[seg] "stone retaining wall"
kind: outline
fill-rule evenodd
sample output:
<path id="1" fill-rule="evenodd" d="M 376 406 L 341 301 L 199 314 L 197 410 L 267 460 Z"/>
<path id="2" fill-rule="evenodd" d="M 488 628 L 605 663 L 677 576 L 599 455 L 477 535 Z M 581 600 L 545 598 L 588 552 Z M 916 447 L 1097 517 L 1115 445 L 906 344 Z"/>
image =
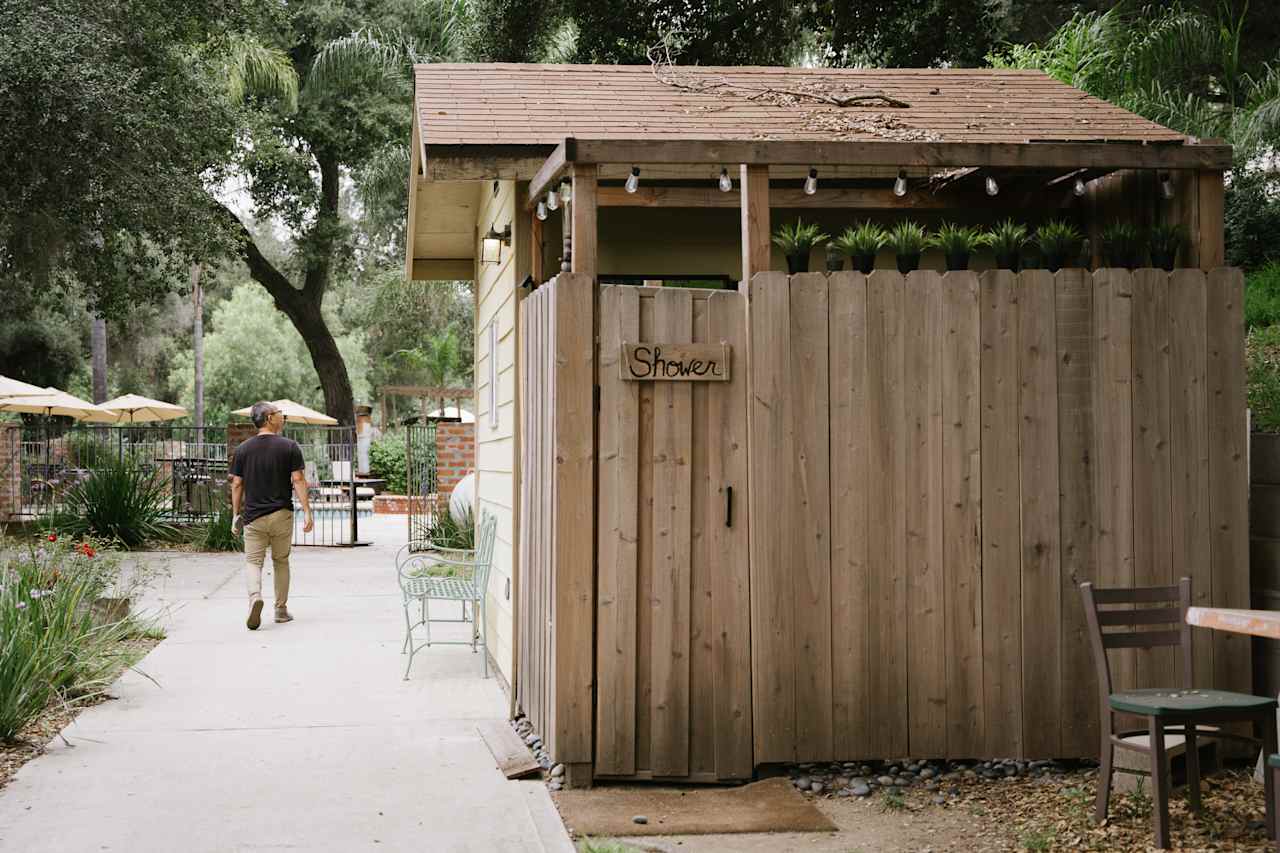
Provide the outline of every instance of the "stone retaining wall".
<path id="1" fill-rule="evenodd" d="M 17 424 L 0 424 L 0 521 L 4 521 L 21 510 L 21 426 Z"/>

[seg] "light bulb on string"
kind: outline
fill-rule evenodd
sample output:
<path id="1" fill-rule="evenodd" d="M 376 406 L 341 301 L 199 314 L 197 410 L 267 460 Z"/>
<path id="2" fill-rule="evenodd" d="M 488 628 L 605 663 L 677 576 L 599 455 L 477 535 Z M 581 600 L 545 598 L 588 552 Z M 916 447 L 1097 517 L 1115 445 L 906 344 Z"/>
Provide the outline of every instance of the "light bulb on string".
<path id="1" fill-rule="evenodd" d="M 625 189 L 627 193 L 634 193 L 638 191 L 639 181 L 640 169 L 633 166 L 630 173 L 625 182 Z"/>
<path id="2" fill-rule="evenodd" d="M 894 182 L 893 189 L 894 196 L 903 197 L 907 194 L 907 179 L 905 170 L 899 170 L 898 174 Z"/>
<path id="3" fill-rule="evenodd" d="M 569 203 L 572 198 L 572 185 L 568 180 L 561 182 L 560 189 L 560 200 L 564 203 Z"/>
<path id="4" fill-rule="evenodd" d="M 1168 200 L 1174 198 L 1174 188 L 1169 173 L 1165 172 L 1160 175 L 1160 185 L 1161 193 L 1164 199 Z"/>
<path id="5" fill-rule="evenodd" d="M 811 168 L 804 182 L 803 189 L 804 193 L 808 195 L 814 195 L 817 190 L 817 169 Z"/>
<path id="6" fill-rule="evenodd" d="M 546 205 L 549 210 L 554 211 L 558 209 L 559 205 L 559 195 L 553 187 L 552 189 L 548 190 L 546 196 Z"/>
<path id="7" fill-rule="evenodd" d="M 546 204 L 540 200 L 537 204 L 535 214 L 538 220 L 546 220 L 548 215 Z"/>
<path id="8" fill-rule="evenodd" d="M 1077 177 L 1074 182 L 1073 187 L 1073 192 L 1075 196 L 1080 197 L 1085 195 L 1086 191 L 1086 185 L 1082 178 Z"/>
<path id="9" fill-rule="evenodd" d="M 727 168 L 722 168 L 718 181 L 718 187 L 721 192 L 730 192 L 732 189 L 732 181 L 728 173 Z"/>
<path id="10" fill-rule="evenodd" d="M 996 196 L 999 191 L 999 185 L 993 176 L 987 176 L 985 182 L 985 191 L 988 196 Z"/>

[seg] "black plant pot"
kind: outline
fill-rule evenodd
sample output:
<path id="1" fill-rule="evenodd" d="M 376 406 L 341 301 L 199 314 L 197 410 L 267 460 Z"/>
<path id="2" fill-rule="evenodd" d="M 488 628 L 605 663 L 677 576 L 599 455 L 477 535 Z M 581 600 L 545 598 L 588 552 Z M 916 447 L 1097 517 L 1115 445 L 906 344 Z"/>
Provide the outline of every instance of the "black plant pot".
<path id="1" fill-rule="evenodd" d="M 827 272 L 841 271 L 844 267 L 845 258 L 843 253 L 829 249 L 826 253 L 825 263 Z"/>
<path id="2" fill-rule="evenodd" d="M 900 273 L 904 275 L 919 268 L 920 253 L 908 254 L 900 254 L 897 255 L 897 267 Z"/>
<path id="3" fill-rule="evenodd" d="M 1055 273 L 1067 263 L 1064 255 L 1054 254 L 1046 254 L 1044 257 L 1045 268 L 1050 272 Z"/>
<path id="4" fill-rule="evenodd" d="M 1174 268 L 1176 264 L 1176 250 L 1172 252 L 1158 252 L 1153 250 L 1151 254 L 1152 265 L 1167 272 L 1171 272 Z"/>
<path id="5" fill-rule="evenodd" d="M 1020 270 L 1020 260 L 1019 253 L 1015 252 L 1006 254 L 996 254 L 996 267 L 999 269 L 1007 269 L 1016 272 Z"/>
<path id="6" fill-rule="evenodd" d="M 1127 269 L 1131 270 L 1139 268 L 1142 264 L 1142 259 L 1135 253 L 1131 253 L 1116 251 L 1104 252 L 1104 259 L 1106 267 Z"/>
<path id="7" fill-rule="evenodd" d="M 852 257 L 853 266 L 860 272 L 864 274 L 870 274 L 875 268 L 876 255 L 874 253 L 857 255 Z"/>
<path id="8" fill-rule="evenodd" d="M 788 270 L 789 274 L 805 273 L 809 271 L 809 252 L 790 254 L 786 255 Z"/>
<path id="9" fill-rule="evenodd" d="M 969 265 L 970 253 L 966 251 L 959 251 L 946 254 L 946 265 L 948 271 L 958 271 L 967 270 Z"/>

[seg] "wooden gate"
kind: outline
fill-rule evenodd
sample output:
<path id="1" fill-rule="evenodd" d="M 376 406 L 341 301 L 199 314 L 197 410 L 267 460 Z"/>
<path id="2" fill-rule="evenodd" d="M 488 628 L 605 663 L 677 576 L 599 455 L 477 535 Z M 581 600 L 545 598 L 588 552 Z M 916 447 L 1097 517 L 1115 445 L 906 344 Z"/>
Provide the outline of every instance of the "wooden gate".
<path id="1" fill-rule="evenodd" d="M 750 778 L 753 772 L 748 548 L 746 298 L 737 292 L 614 286 L 601 289 L 598 371 L 598 565 L 596 611 L 596 720 L 595 775 L 704 781 Z M 728 381 L 639 381 L 623 378 L 623 344 L 644 343 L 729 345 Z"/>

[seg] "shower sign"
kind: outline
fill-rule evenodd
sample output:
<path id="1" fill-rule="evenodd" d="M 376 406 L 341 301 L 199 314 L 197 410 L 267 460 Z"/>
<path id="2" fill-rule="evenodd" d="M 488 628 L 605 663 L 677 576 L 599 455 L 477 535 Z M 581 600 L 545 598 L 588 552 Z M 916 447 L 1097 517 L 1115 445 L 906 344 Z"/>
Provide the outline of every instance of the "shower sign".
<path id="1" fill-rule="evenodd" d="M 622 343 L 621 376 L 623 380 L 650 381 L 730 381 L 730 345 L 726 343 L 715 344 L 633 343 Z"/>

